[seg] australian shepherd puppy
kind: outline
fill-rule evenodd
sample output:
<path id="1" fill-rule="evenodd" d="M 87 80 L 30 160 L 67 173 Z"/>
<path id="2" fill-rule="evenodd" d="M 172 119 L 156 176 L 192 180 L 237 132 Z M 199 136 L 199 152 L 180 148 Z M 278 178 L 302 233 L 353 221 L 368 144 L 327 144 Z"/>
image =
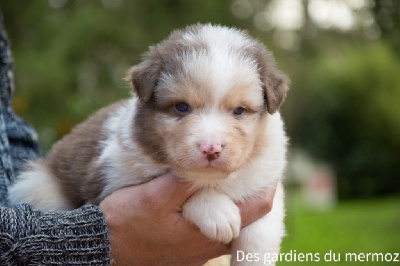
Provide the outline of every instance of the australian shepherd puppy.
<path id="1" fill-rule="evenodd" d="M 238 262 L 236 250 L 261 254 L 279 252 L 280 243 L 284 233 L 284 211 L 283 192 L 280 182 L 284 171 L 287 140 L 279 111 L 288 89 L 287 77 L 275 68 L 273 58 L 263 45 L 244 32 L 231 28 L 207 24 L 190 26 L 183 30 L 175 31 L 164 41 L 150 49 L 140 64 L 130 69 L 128 78 L 137 96 L 102 109 L 77 127 L 55 145 L 45 159 L 30 162 L 10 190 L 10 200 L 11 204 L 28 203 L 39 209 L 56 211 L 73 209 L 88 203 L 99 204 L 107 195 L 120 188 L 143 183 L 169 172 L 202 188 L 183 205 L 183 214 L 186 219 L 197 226 L 208 238 L 226 243 L 233 241 L 232 264 L 249 263 L 245 261 Z M 275 187 L 278 182 L 272 211 L 264 217 L 241 230 L 241 218 L 236 203 L 252 197 L 262 189 L 269 186 Z M 263 264 L 262 258 L 258 263 Z"/>

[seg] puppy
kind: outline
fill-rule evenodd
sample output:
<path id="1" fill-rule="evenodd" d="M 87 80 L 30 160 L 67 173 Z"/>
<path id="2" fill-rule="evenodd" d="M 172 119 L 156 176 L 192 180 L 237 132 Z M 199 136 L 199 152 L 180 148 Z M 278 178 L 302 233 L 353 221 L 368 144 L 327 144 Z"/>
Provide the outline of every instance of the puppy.
<path id="1" fill-rule="evenodd" d="M 54 145 L 46 159 L 30 162 L 10 190 L 10 200 L 11 204 L 28 203 L 39 209 L 57 211 L 73 209 L 88 203 L 99 204 L 107 195 L 120 188 L 143 183 L 169 172 L 202 188 L 183 205 L 183 214 L 186 219 L 197 226 L 207 238 L 225 243 L 233 242 L 232 265 L 263 264 L 262 257 L 257 262 L 251 263 L 237 255 L 250 253 L 255 254 L 278 253 L 284 232 L 284 212 L 283 191 L 280 182 L 285 166 L 286 138 L 279 110 L 288 90 L 288 78 L 275 68 L 271 54 L 258 42 L 245 33 L 235 29 L 207 24 L 190 26 L 181 31 L 175 31 L 164 41 L 150 49 L 142 62 L 129 71 L 128 78 L 137 96 L 102 109 L 86 121 L 74 128 L 72 132 Z M 264 217 L 241 230 L 241 218 L 236 203 L 257 195 L 258 191 L 269 186 L 275 187 L 278 182 L 272 211 Z"/>

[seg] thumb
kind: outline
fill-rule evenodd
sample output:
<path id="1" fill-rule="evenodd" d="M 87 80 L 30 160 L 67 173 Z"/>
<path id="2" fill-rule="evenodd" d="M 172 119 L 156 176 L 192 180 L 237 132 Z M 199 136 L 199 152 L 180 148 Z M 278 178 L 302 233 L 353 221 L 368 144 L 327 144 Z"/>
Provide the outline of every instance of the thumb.
<path id="1" fill-rule="evenodd" d="M 167 204 L 171 206 L 175 206 L 178 208 L 182 207 L 186 200 L 194 194 L 196 190 L 191 182 L 184 181 L 172 174 L 165 174 L 154 179 L 147 183 L 148 187 L 148 192 L 155 196 L 161 200 L 169 203 Z"/>

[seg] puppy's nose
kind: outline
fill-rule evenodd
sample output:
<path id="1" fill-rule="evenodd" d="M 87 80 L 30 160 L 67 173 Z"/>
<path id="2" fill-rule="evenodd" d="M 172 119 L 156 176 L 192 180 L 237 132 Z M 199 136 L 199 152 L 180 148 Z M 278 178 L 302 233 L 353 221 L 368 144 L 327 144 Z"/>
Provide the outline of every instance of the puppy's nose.
<path id="1" fill-rule="evenodd" d="M 207 159 L 209 161 L 211 161 L 219 157 L 221 152 L 222 152 L 222 145 L 220 144 L 201 143 L 199 146 L 200 150 Z"/>

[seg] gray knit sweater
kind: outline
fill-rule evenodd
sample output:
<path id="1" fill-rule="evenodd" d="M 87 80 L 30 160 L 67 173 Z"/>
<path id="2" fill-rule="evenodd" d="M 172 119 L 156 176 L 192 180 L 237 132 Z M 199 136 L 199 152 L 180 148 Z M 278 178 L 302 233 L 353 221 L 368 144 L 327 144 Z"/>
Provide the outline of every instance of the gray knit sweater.
<path id="1" fill-rule="evenodd" d="M 23 162 L 36 157 L 38 152 L 34 130 L 12 112 L 10 105 L 13 84 L 12 75 L 12 59 L 8 39 L 3 24 L 2 16 L 0 11 L 0 265 L 111 265 L 111 258 L 107 227 L 102 213 L 97 206 L 86 206 L 76 210 L 67 212 L 43 212 L 35 210 L 30 205 L 21 205 L 14 207 L 7 207 L 7 188 L 13 181 Z"/>

